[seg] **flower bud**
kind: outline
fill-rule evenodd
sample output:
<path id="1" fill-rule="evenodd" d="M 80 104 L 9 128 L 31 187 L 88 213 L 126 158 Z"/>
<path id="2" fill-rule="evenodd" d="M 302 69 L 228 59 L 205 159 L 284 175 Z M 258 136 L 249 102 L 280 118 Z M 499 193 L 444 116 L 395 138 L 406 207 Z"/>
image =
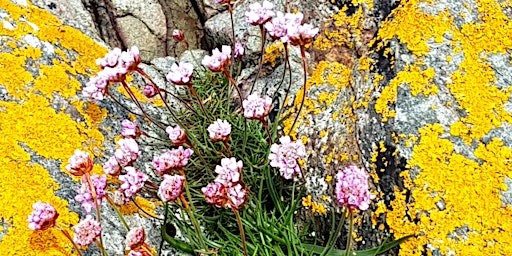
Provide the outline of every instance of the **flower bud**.
<path id="1" fill-rule="evenodd" d="M 158 92 L 157 88 L 151 84 L 147 84 L 144 88 L 143 90 L 143 94 L 148 98 L 153 98 Z"/>
<path id="2" fill-rule="evenodd" d="M 176 29 L 174 31 L 173 29 L 173 34 L 172 34 L 174 39 L 179 42 L 183 42 L 185 39 L 185 37 L 183 31 Z"/>
<path id="3" fill-rule="evenodd" d="M 85 174 L 90 172 L 93 168 L 93 161 L 89 154 L 89 153 L 83 151 L 76 149 L 78 150 L 75 150 L 74 154 L 69 160 L 69 164 L 65 167 L 67 171 L 69 171 L 72 175 L 77 176 L 81 176 Z"/>

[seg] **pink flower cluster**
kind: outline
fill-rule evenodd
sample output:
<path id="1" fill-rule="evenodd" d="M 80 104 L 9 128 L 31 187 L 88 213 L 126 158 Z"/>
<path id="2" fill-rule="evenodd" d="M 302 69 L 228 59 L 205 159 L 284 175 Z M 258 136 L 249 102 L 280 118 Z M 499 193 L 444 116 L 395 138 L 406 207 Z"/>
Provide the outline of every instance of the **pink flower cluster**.
<path id="1" fill-rule="evenodd" d="M 141 61 L 139 50 L 136 46 L 126 51 L 122 51 L 118 48 L 115 48 L 106 54 L 104 58 L 97 59 L 96 63 L 103 69 L 95 75 L 97 76 L 92 77 L 83 90 L 83 95 L 96 100 L 102 100 L 107 92 L 109 83 L 112 82 L 117 82 L 124 81 L 126 76 L 133 72 Z"/>
<path id="2" fill-rule="evenodd" d="M 145 243 L 146 237 L 145 231 L 143 227 L 139 227 L 131 229 L 128 233 L 127 233 L 125 241 L 125 246 L 126 244 L 125 250 L 135 250 L 139 248 Z"/>
<path id="3" fill-rule="evenodd" d="M 136 139 L 128 138 L 122 138 L 124 139 L 120 139 L 117 143 L 119 148 L 115 151 L 114 155 L 118 163 L 122 166 L 126 166 L 130 165 L 139 157 L 141 152 L 140 152 L 138 144 L 135 140 Z"/>
<path id="4" fill-rule="evenodd" d="M 164 202 L 167 202 L 174 201 L 180 196 L 182 192 L 185 179 L 183 176 L 179 175 L 167 175 L 165 174 L 162 182 L 159 187 L 158 194 Z"/>
<path id="5" fill-rule="evenodd" d="M 172 127 L 170 126 L 166 128 L 166 133 L 168 134 L 169 138 L 174 145 L 176 146 L 180 146 L 186 143 L 187 141 L 187 135 L 185 131 L 178 125 L 174 126 L 176 127 Z"/>
<path id="6" fill-rule="evenodd" d="M 171 66 L 171 70 L 170 71 L 167 75 L 166 77 L 168 81 L 177 85 L 186 85 L 190 84 L 191 79 L 193 72 L 194 67 L 191 63 L 181 62 L 180 61 L 179 65 L 175 63 Z"/>
<path id="7" fill-rule="evenodd" d="M 305 147 L 300 140 L 296 142 L 292 142 L 289 136 L 279 138 L 281 144 L 273 144 L 271 147 L 271 152 L 269 155 L 270 164 L 272 167 L 279 168 L 280 173 L 283 178 L 287 179 L 291 179 L 295 175 L 300 173 L 300 168 L 298 160 L 305 157 L 306 155 Z"/>
<path id="8" fill-rule="evenodd" d="M 245 16 L 246 22 L 247 22 L 251 25 L 262 25 L 266 23 L 267 21 L 271 20 L 274 15 L 275 14 L 273 10 L 274 6 L 271 2 L 265 0 L 262 4 L 258 3 L 253 3 L 249 5 L 249 11 L 245 12 Z"/>
<path id="9" fill-rule="evenodd" d="M 223 45 L 221 49 L 223 51 L 221 51 L 217 48 L 214 49 L 211 56 L 206 55 L 203 59 L 202 62 L 203 65 L 208 68 L 213 72 L 220 72 L 224 71 L 226 67 L 230 64 L 231 54 L 231 47 L 229 46 Z"/>
<path id="10" fill-rule="evenodd" d="M 71 157 L 70 157 L 68 165 L 65 167 L 68 172 L 75 176 L 81 176 L 85 174 L 90 172 L 93 168 L 93 161 L 89 153 L 76 149 L 73 156 Z"/>
<path id="11" fill-rule="evenodd" d="M 336 175 L 336 183 L 335 192 L 339 205 L 346 207 L 350 210 L 358 209 L 365 212 L 369 207 L 370 201 L 376 197 L 374 195 L 370 194 L 369 189 L 368 181 L 369 175 L 363 168 L 359 168 L 354 165 L 350 166 L 338 171 Z"/>
<path id="12" fill-rule="evenodd" d="M 231 125 L 225 120 L 217 119 L 216 121 L 209 126 L 207 130 L 208 130 L 210 139 L 214 142 L 219 141 L 225 141 L 229 140 L 229 136 L 231 132 Z"/>
<path id="13" fill-rule="evenodd" d="M 234 48 L 234 57 L 240 59 L 242 58 L 245 52 L 245 50 L 243 46 L 240 42 L 236 42 Z"/>
<path id="14" fill-rule="evenodd" d="M 221 161 L 221 165 L 216 166 L 215 171 L 218 175 L 215 181 L 202 188 L 201 191 L 205 196 L 205 200 L 209 203 L 221 207 L 233 209 L 239 209 L 245 202 L 247 198 L 247 192 L 244 185 L 241 180 L 241 173 L 243 166 L 243 161 L 238 161 L 234 158 L 223 158 Z"/>
<path id="15" fill-rule="evenodd" d="M 311 25 L 306 23 L 302 25 L 303 18 L 303 14 L 299 12 L 295 14 L 293 13 L 288 13 L 284 14 L 281 12 L 277 12 L 276 17 L 273 17 L 271 21 L 264 24 L 264 26 L 272 38 L 279 39 L 284 43 L 290 42 L 293 45 L 305 45 L 311 43 L 314 36 L 318 35 L 319 29 L 315 28 Z"/>
<path id="16" fill-rule="evenodd" d="M 56 221 L 59 215 L 56 210 L 51 204 L 41 202 L 37 202 L 32 205 L 33 211 L 27 218 L 28 226 L 29 230 L 45 230 L 53 227 L 56 225 Z"/>
<path id="17" fill-rule="evenodd" d="M 93 219 L 91 215 L 87 215 L 85 219 L 81 220 L 77 225 L 73 227 L 74 233 L 74 237 L 73 241 L 79 246 L 83 246 L 84 247 L 88 246 L 95 241 L 101 234 L 101 224 L 97 220 Z"/>
<path id="18" fill-rule="evenodd" d="M 272 100 L 270 97 L 266 96 L 263 98 L 259 97 L 256 93 L 250 95 L 243 101 L 244 115 L 247 119 L 258 119 L 260 120 L 266 117 L 269 113 L 272 108 Z"/>
<path id="19" fill-rule="evenodd" d="M 141 132 L 138 126 L 134 123 L 129 120 L 126 120 L 126 119 L 122 121 L 122 136 L 126 137 L 127 138 L 136 138 L 140 137 L 141 133 Z"/>
<path id="20" fill-rule="evenodd" d="M 135 195 L 142 190 L 146 181 L 148 180 L 148 176 L 142 172 L 133 167 L 129 166 L 124 168 L 127 174 L 119 176 L 119 181 L 123 182 L 119 189 L 124 195 L 126 203 Z"/>
<path id="21" fill-rule="evenodd" d="M 152 162 L 154 167 L 156 171 L 159 175 L 170 174 L 172 171 L 180 169 L 187 165 L 190 158 L 194 151 L 190 149 L 185 149 L 181 146 L 176 149 L 170 150 L 160 155 L 155 157 Z"/>
<path id="22" fill-rule="evenodd" d="M 80 188 L 79 188 L 75 197 L 76 201 L 81 203 L 83 208 L 86 212 L 90 212 L 94 208 L 95 210 L 95 205 L 92 194 L 89 188 L 89 184 L 85 178 L 82 178 L 82 184 Z M 91 176 L 91 180 L 95 190 L 97 201 L 98 206 L 100 206 L 103 198 L 106 194 L 105 190 L 107 183 L 106 175 L 100 176 L 96 174 Z"/>

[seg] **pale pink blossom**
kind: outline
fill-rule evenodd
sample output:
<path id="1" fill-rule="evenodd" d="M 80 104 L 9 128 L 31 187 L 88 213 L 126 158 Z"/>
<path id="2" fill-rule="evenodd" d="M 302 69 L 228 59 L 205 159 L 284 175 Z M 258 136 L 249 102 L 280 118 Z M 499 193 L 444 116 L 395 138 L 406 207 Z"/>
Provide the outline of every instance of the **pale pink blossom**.
<path id="1" fill-rule="evenodd" d="M 234 186 L 232 186 L 227 189 L 228 196 L 229 200 L 229 203 L 225 205 L 227 208 L 238 209 L 244 204 L 247 198 L 247 191 L 243 188 L 241 184 L 237 184 Z"/>
<path id="2" fill-rule="evenodd" d="M 187 140 L 187 135 L 185 131 L 178 125 L 174 126 L 176 127 L 172 127 L 170 126 L 166 128 L 166 133 L 168 134 L 169 138 L 174 145 L 179 146 L 183 145 Z"/>
<path id="3" fill-rule="evenodd" d="M 229 46 L 223 45 L 221 49 L 223 50 L 221 51 L 217 48 L 214 49 L 211 56 L 207 55 L 203 58 L 202 63 L 205 67 L 209 68 L 212 72 L 219 72 L 224 71 L 226 67 L 230 64 L 231 52 L 231 47 Z"/>
<path id="4" fill-rule="evenodd" d="M 247 119 L 260 119 L 260 120 L 266 117 L 269 113 L 272 108 L 272 100 L 270 97 L 266 96 L 263 98 L 259 97 L 256 93 L 250 95 L 243 101 L 244 115 Z"/>
<path id="5" fill-rule="evenodd" d="M 235 44 L 234 51 L 234 56 L 235 58 L 240 59 L 244 56 L 245 50 L 243 46 L 240 42 L 236 42 Z"/>
<path id="6" fill-rule="evenodd" d="M 121 55 L 122 51 L 120 48 L 115 48 L 111 50 L 103 57 L 105 58 L 100 58 L 96 59 L 96 64 L 100 66 L 101 68 L 110 67 L 114 67 L 116 66 Z"/>
<path id="7" fill-rule="evenodd" d="M 191 63 L 181 62 L 180 61 L 179 65 L 175 63 L 171 66 L 171 70 L 170 71 L 167 75 L 166 77 L 168 81 L 177 85 L 185 85 L 190 84 L 191 79 L 193 72 L 193 66 Z"/>
<path id="8" fill-rule="evenodd" d="M 238 161 L 233 157 L 229 158 L 223 158 L 221 161 L 221 165 L 217 165 L 214 171 L 218 174 L 214 182 L 220 183 L 228 187 L 233 186 L 233 184 L 240 182 L 241 173 L 243 166 L 242 160 Z"/>
<path id="9" fill-rule="evenodd" d="M 91 210 L 96 208 L 93 198 L 93 196 L 89 188 L 89 184 L 85 178 L 82 178 L 82 182 L 81 186 L 78 190 L 75 199 L 77 202 L 81 203 L 85 211 L 89 213 Z M 97 201 L 98 206 L 100 206 L 103 198 L 106 194 L 105 190 L 107 183 L 106 175 L 100 176 L 95 174 L 90 177 L 92 184 L 95 190 Z"/>
<path id="10" fill-rule="evenodd" d="M 295 175 L 300 173 L 300 168 L 298 160 L 306 156 L 305 146 L 303 145 L 301 140 L 295 141 L 297 142 L 292 142 L 289 136 L 279 138 L 280 144 L 275 144 L 271 145 L 271 152 L 269 155 L 270 164 L 272 167 L 279 168 L 280 173 L 283 178 L 287 179 L 291 179 Z"/>
<path id="11" fill-rule="evenodd" d="M 194 151 L 190 149 L 185 149 L 181 146 L 177 149 L 170 150 L 158 156 L 153 159 L 153 165 L 156 171 L 159 175 L 170 174 L 172 171 L 181 169 L 188 164 L 190 158 Z"/>
<path id="12" fill-rule="evenodd" d="M 143 94 L 148 98 L 152 98 L 158 94 L 158 90 L 155 86 L 151 84 L 147 84 L 144 88 L 143 90 Z"/>
<path id="13" fill-rule="evenodd" d="M 175 201 L 181 194 L 183 189 L 183 186 L 185 179 L 183 176 L 179 175 L 164 175 L 164 179 L 160 185 L 158 192 L 158 194 L 162 199 L 165 202 Z"/>
<path id="14" fill-rule="evenodd" d="M 174 30 L 173 31 L 172 35 L 175 40 L 179 42 L 182 42 L 186 39 L 185 38 L 183 31 L 176 29 Z"/>
<path id="15" fill-rule="evenodd" d="M 126 166 L 131 164 L 139 157 L 141 152 L 140 153 L 139 147 L 137 143 L 134 139 L 130 138 L 125 138 L 121 139 L 117 142 L 118 146 L 114 154 L 118 162 L 121 166 Z"/>
<path id="16" fill-rule="evenodd" d="M 103 100 L 106 94 L 110 78 L 110 77 L 105 76 L 101 71 L 95 76 L 91 77 L 82 91 L 82 95 L 89 98 L 100 101 Z"/>
<path id="17" fill-rule="evenodd" d="M 231 126 L 226 120 L 217 119 L 216 121 L 209 125 L 208 129 L 210 139 L 214 142 L 219 141 L 227 141 L 231 132 L 232 127 Z"/>
<path id="18" fill-rule="evenodd" d="M 39 202 L 32 204 L 33 212 L 27 217 L 28 227 L 31 230 L 45 230 L 54 227 L 57 219 L 59 215 L 56 210 L 52 205 L 48 203 Z"/>
<path id="19" fill-rule="evenodd" d="M 284 43 L 289 42 L 288 30 L 301 25 L 303 17 L 303 14 L 299 12 L 297 13 L 287 13 L 285 14 L 281 12 L 277 12 L 276 16 L 272 18 L 272 20 L 268 22 L 264 25 L 270 36 L 274 39 L 280 39 Z"/>
<path id="20" fill-rule="evenodd" d="M 140 55 L 140 53 L 138 47 L 134 46 L 132 46 L 129 50 L 122 52 L 120 57 L 119 58 L 118 66 L 127 70 L 126 74 L 129 74 L 133 72 L 142 61 Z"/>
<path id="21" fill-rule="evenodd" d="M 376 197 L 370 193 L 368 182 L 369 175 L 363 168 L 359 168 L 354 165 L 350 166 L 338 171 L 336 175 L 336 183 L 335 192 L 339 205 L 346 207 L 352 211 L 356 209 L 363 211 L 369 209 L 370 201 Z"/>
<path id="22" fill-rule="evenodd" d="M 145 243 L 146 238 L 145 229 L 141 227 L 136 227 L 138 228 L 133 228 L 127 233 L 125 241 L 125 250 L 134 250 L 140 247 Z"/>
<path id="23" fill-rule="evenodd" d="M 228 202 L 227 193 L 226 187 L 223 184 L 215 182 L 211 182 L 213 183 L 210 183 L 206 186 L 202 188 L 201 187 L 201 191 L 205 197 L 205 199 L 207 203 L 215 205 L 218 207 L 225 207 L 226 203 Z"/>
<path id="24" fill-rule="evenodd" d="M 90 172 L 93 168 L 93 161 L 89 153 L 76 149 L 73 156 L 69 158 L 69 164 L 65 167 L 68 172 L 75 176 L 81 176 L 85 174 Z"/>
<path id="25" fill-rule="evenodd" d="M 119 189 L 123 192 L 126 198 L 126 201 L 129 201 L 131 197 L 135 195 L 142 190 L 146 181 L 148 180 L 148 176 L 142 172 L 138 170 L 133 167 L 129 166 L 124 168 L 126 172 L 125 176 L 120 174 L 119 179 L 122 183 Z"/>
<path id="26" fill-rule="evenodd" d="M 86 218 L 81 220 L 77 225 L 73 227 L 74 233 L 74 237 L 73 241 L 79 246 L 85 247 L 88 246 L 96 240 L 101 234 L 101 225 L 97 220 L 93 219 L 91 215 L 87 215 Z"/>
<path id="27" fill-rule="evenodd" d="M 314 27 L 310 24 L 304 24 L 297 26 L 293 27 L 289 27 L 287 30 L 287 34 L 289 38 L 291 45 L 298 46 L 303 46 L 312 42 L 313 38 L 313 37 L 317 35 L 319 31 L 319 29 Z"/>
<path id="28" fill-rule="evenodd" d="M 104 172 L 110 175 L 115 176 L 119 175 L 120 171 L 120 166 L 115 156 L 111 156 L 103 165 L 103 168 Z"/>
<path id="29" fill-rule="evenodd" d="M 139 127 L 134 123 L 129 120 L 126 120 L 126 119 L 122 121 L 122 132 L 121 134 L 125 137 L 137 138 L 139 137 L 141 133 Z"/>
<path id="30" fill-rule="evenodd" d="M 262 25 L 266 23 L 267 21 L 271 20 L 274 15 L 275 14 L 273 10 L 274 6 L 271 2 L 265 0 L 261 5 L 259 2 L 253 3 L 249 5 L 249 11 L 245 11 L 245 16 L 246 22 L 247 22 L 251 25 Z"/>

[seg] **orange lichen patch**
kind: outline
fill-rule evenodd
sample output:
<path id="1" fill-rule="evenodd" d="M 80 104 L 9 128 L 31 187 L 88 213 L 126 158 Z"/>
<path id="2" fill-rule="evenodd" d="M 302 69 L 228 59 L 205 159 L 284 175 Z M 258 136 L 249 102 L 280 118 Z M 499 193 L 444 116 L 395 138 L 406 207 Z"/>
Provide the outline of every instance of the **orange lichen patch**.
<path id="1" fill-rule="evenodd" d="M 74 96 L 80 88 L 80 83 L 72 76 L 77 74 L 88 75 L 96 69 L 95 60 L 107 51 L 77 30 L 64 25 L 56 18 L 47 12 L 30 5 L 26 7 L 17 5 L 9 1 L 0 1 L 0 9 L 10 16 L 9 22 L 13 24 L 14 31 L 0 26 L 0 36 L 16 42 L 9 44 L 11 52 L 0 53 L 0 66 L 4 71 L 0 77 L 0 85 L 5 86 L 9 97 L 17 99 L 21 102 L 0 102 L 0 160 L 0 172 L 2 176 L 0 180 L 0 188 L 2 192 L 0 218 L 7 222 L 8 228 L 0 243 L 0 251 L 6 255 L 71 255 L 72 245 L 56 230 L 37 232 L 28 230 L 26 219 L 32 210 L 31 206 L 34 202 L 41 201 L 53 203 L 60 215 L 58 220 L 64 228 L 77 223 L 78 219 L 77 214 L 69 212 L 66 201 L 53 195 L 59 186 L 42 166 L 31 162 L 31 158 L 24 148 L 28 148 L 36 154 L 45 158 L 62 161 L 62 169 L 75 149 L 90 148 L 89 152 L 101 153 L 92 149 L 100 148 L 104 137 L 97 131 L 93 131 L 95 123 L 99 123 L 102 116 L 98 107 L 90 103 L 85 111 L 81 104 L 75 104 L 86 120 L 85 124 L 78 124 L 61 109 L 55 110 L 49 105 L 56 93 L 67 99 Z M 57 52 L 72 52 L 70 58 L 53 59 L 50 66 L 46 60 L 43 66 L 39 60 L 43 54 L 40 49 L 26 46 L 23 36 L 32 35 L 43 41 L 53 43 Z M 26 70 L 27 63 L 34 63 L 30 68 L 34 74 Z M 95 171 L 102 168 L 95 167 Z"/>
<path id="2" fill-rule="evenodd" d="M 136 197 L 134 201 L 138 204 L 136 206 L 134 202 L 130 202 L 126 204 L 120 206 L 120 212 L 125 215 L 132 215 L 138 213 L 142 215 L 143 216 L 150 217 L 145 213 L 148 213 L 152 215 L 152 216 L 156 216 L 155 211 L 156 206 L 155 203 L 141 197 Z"/>
<path id="3" fill-rule="evenodd" d="M 130 85 L 128 86 L 135 97 L 139 102 L 150 103 L 158 107 L 162 107 L 165 106 L 164 102 L 161 100 L 159 96 L 155 96 L 154 98 L 149 99 L 143 94 L 141 89 L 136 86 Z M 118 85 L 117 87 L 117 91 L 119 92 L 127 98 L 130 99 L 130 95 L 129 94 L 122 85 Z"/>
<path id="4" fill-rule="evenodd" d="M 314 43 L 314 47 L 321 50 L 326 50 L 336 46 L 337 47 L 347 47 L 351 49 L 355 47 L 354 43 L 360 41 L 363 28 L 362 24 L 364 15 L 363 9 L 361 6 L 356 13 L 349 15 L 345 14 L 349 7 L 345 6 L 337 13 L 331 17 L 332 20 L 326 22 L 324 33 L 318 36 Z M 330 24 L 334 24 L 335 29 L 329 29 Z"/>
<path id="5" fill-rule="evenodd" d="M 424 70 L 417 66 L 407 65 L 404 70 L 399 72 L 394 79 L 390 82 L 389 86 L 387 86 L 382 90 L 381 95 L 377 100 L 375 106 L 376 113 L 381 114 L 383 122 L 386 122 L 388 118 L 393 117 L 396 115 L 395 111 L 390 109 L 388 105 L 396 103 L 398 88 L 399 87 L 407 84 L 413 96 L 419 95 L 420 93 L 426 96 L 435 95 L 438 91 L 438 87 L 430 82 L 434 77 L 435 74 L 433 68 L 428 68 Z"/>
<path id="6" fill-rule="evenodd" d="M 282 56 L 284 56 L 285 52 L 284 45 L 281 41 L 275 41 L 269 46 L 265 49 L 265 52 L 263 60 L 263 64 L 265 64 L 270 63 L 273 68 L 275 65 L 275 61 Z"/>

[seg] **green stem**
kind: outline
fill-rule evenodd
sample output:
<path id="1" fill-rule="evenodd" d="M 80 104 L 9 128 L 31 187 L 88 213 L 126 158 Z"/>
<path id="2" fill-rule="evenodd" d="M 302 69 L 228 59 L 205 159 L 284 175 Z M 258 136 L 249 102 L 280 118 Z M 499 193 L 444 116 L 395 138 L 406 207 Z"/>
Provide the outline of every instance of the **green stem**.
<path id="1" fill-rule="evenodd" d="M 190 205 L 184 197 L 182 193 L 180 196 L 180 200 L 183 204 L 192 223 L 200 241 L 201 246 L 206 250 L 208 249 L 204 241 L 204 239 L 202 235 L 201 230 L 197 221 L 194 214 L 195 210 L 194 206 L 192 202 L 192 197 L 187 183 L 186 180 L 184 185 L 185 189 L 185 192 L 187 197 L 190 202 Z M 185 174 L 182 169 L 181 171 L 181 175 L 186 178 Z"/>
<path id="2" fill-rule="evenodd" d="M 101 215 L 99 206 L 97 201 L 98 201 L 96 190 L 93 184 L 89 173 L 85 173 L 84 176 L 85 177 L 92 195 L 92 196 L 96 210 L 97 219 L 101 226 Z M 102 232 L 99 237 L 99 241 L 98 246 L 101 250 L 103 255 L 106 256 L 108 255 L 105 250 L 103 246 Z"/>
<path id="3" fill-rule="evenodd" d="M 247 246 L 246 243 L 245 234 L 242 222 L 238 209 L 233 209 L 234 212 L 236 217 L 240 233 L 242 243 L 244 254 L 246 256 L 248 256 Z"/>
<path id="4" fill-rule="evenodd" d="M 349 255 L 351 243 L 353 230 L 353 214 L 351 210 L 348 210 L 349 218 L 349 232 L 347 236 L 347 240 L 345 256 L 347 256 Z"/>
<path id="5" fill-rule="evenodd" d="M 299 117 L 304 104 L 306 92 L 307 82 L 307 66 L 305 52 L 305 47 L 301 45 L 300 47 L 301 51 L 302 60 L 303 64 L 304 75 L 303 92 L 301 103 L 296 116 L 288 133 L 289 136 L 293 131 L 293 129 Z"/>
<path id="6" fill-rule="evenodd" d="M 328 254 L 334 245 L 340 233 L 345 221 L 346 212 L 345 209 L 342 213 L 342 215 L 335 232 L 333 234 L 331 231 L 331 234 L 325 248 L 324 249 L 320 255 L 320 256 L 324 256 Z M 332 224 L 334 227 L 335 219 L 335 214 L 336 216 L 334 209 L 332 209 Z"/>
<path id="7" fill-rule="evenodd" d="M 108 195 L 105 195 L 106 198 L 108 203 L 109 203 L 112 209 L 114 209 L 114 210 L 120 219 L 122 223 L 128 232 L 131 229 L 124 218 L 123 214 L 119 211 L 119 209 Z"/>
<path id="8" fill-rule="evenodd" d="M 82 254 L 79 247 L 76 244 L 73 240 L 69 233 L 61 227 L 58 225 L 56 226 L 64 235 L 71 243 L 75 249 L 78 255 L 81 256 L 82 256 Z"/>

